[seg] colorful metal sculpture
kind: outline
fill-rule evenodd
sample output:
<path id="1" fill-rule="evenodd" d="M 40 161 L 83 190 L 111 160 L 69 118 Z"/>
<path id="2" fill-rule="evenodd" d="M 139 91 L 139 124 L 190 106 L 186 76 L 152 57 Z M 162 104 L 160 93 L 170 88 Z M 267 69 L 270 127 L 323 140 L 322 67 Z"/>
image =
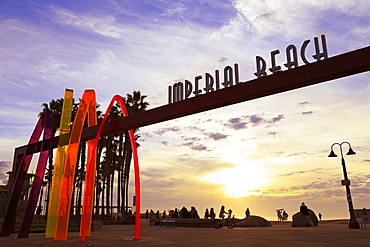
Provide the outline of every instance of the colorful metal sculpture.
<path id="1" fill-rule="evenodd" d="M 40 153 L 37 167 L 34 179 L 32 185 L 27 206 L 25 211 L 20 229 L 18 234 L 18 238 L 26 238 L 28 237 L 36 207 L 45 174 L 46 166 L 49 155 L 52 150 L 50 149 L 51 145 L 50 145 L 52 134 L 52 112 L 45 110 L 43 113 L 45 118 L 45 122 L 43 139 L 47 141 L 43 144 L 50 148 L 48 148 Z"/>
<path id="2" fill-rule="evenodd" d="M 30 199 L 30 203 L 28 204 L 26 214 L 22 224 L 23 232 L 20 237 L 28 236 L 27 228 L 28 230 L 32 222 L 35 206 L 37 202 L 38 195 L 43 177 L 41 169 L 45 169 L 47 158 L 49 153 L 49 149 L 51 137 L 52 116 L 50 111 L 44 110 L 39 119 L 32 134 L 20 165 L 17 170 L 13 186 L 12 187 L 3 222 L 0 234 L 0 236 L 9 236 L 16 216 L 16 212 L 18 203 L 27 173 L 30 164 L 33 156 L 33 154 L 27 154 L 32 153 L 32 144 L 38 142 L 42 132 L 44 131 L 43 140 L 50 139 L 42 145 L 48 145 L 42 148 L 48 150 L 41 153 L 39 159 L 36 175 L 36 182 L 32 189 L 32 193 Z"/>
<path id="3" fill-rule="evenodd" d="M 64 168 L 58 211 L 56 228 L 54 240 L 67 240 L 69 219 L 73 185 L 76 167 L 76 162 L 78 157 L 78 153 L 82 132 L 84 126 L 86 115 L 88 115 L 88 126 L 95 126 L 97 121 L 96 112 L 96 99 L 94 90 L 85 90 L 79 105 L 70 135 L 68 146 L 67 157 Z M 88 160 L 92 159 L 94 163 L 96 155 L 91 153 L 93 139 L 88 142 Z"/>
<path id="4" fill-rule="evenodd" d="M 81 240 L 84 241 L 86 236 L 90 236 L 91 223 L 92 215 L 93 203 L 94 189 L 96 169 L 95 160 L 91 154 L 86 167 L 86 178 L 85 195 L 84 199 L 80 231 Z M 135 225 L 135 230 L 134 239 L 140 239 L 140 185 L 139 168 L 137 151 L 136 142 L 133 129 L 128 131 L 131 144 L 134 161 L 135 181 L 136 204 Z M 97 147 L 102 130 L 106 122 L 107 118 L 114 103 L 118 102 L 122 110 L 124 117 L 129 116 L 123 99 L 120 95 L 115 95 L 112 99 L 104 115 L 104 117 L 100 125 L 97 133 L 95 137 L 95 142 L 92 148 L 91 152 L 96 154 Z"/>
<path id="5" fill-rule="evenodd" d="M 72 192 L 79 147 L 86 116 L 88 116 L 88 127 L 96 125 L 97 120 L 96 113 L 96 99 L 94 90 L 86 90 L 83 95 L 69 137 L 69 126 L 71 115 L 73 92 L 72 90 L 66 90 L 64 100 L 61 120 L 59 140 L 56 161 L 54 169 L 53 181 L 48 213 L 48 218 L 46 232 L 46 238 L 54 237 L 55 241 L 63 240 L 67 240 L 69 219 L 70 213 Z M 36 143 L 41 135 L 42 130 L 44 130 L 44 145 L 48 146 L 41 149 L 40 157 L 28 204 L 18 237 L 20 238 L 28 236 L 40 191 L 48 157 L 50 152 L 52 132 L 52 116 L 51 112 L 45 110 L 38 122 L 28 144 Z M 128 112 L 125 106 L 125 102 L 121 96 L 115 95 L 112 99 L 101 123 L 95 138 L 88 141 L 88 155 L 87 160 L 84 199 L 80 229 L 81 240 L 84 241 L 86 236 L 90 236 L 92 217 L 96 168 L 96 152 L 99 139 L 111 109 L 114 103 L 118 102 L 121 108 L 124 117 L 128 116 Z M 26 150 L 17 174 L 8 205 L 0 235 L 9 237 L 11 226 L 15 218 L 15 211 L 32 156 L 27 153 L 33 153 L 32 146 L 29 145 Z M 127 131 L 128 132 L 133 154 L 135 178 L 135 203 L 136 207 L 135 222 L 135 230 L 134 239 L 140 239 L 140 185 L 139 166 L 136 142 L 133 129 Z"/>
<path id="6" fill-rule="evenodd" d="M 57 216 L 58 212 L 59 197 L 61 189 L 61 183 L 64 170 L 64 167 L 68 145 L 69 136 L 71 119 L 72 112 L 73 96 L 73 90 L 67 89 L 65 91 L 62 109 L 59 131 L 59 137 L 58 148 L 57 148 L 53 174 L 52 185 L 50 194 L 47 218 L 46 230 L 45 234 L 47 238 L 54 238 L 55 233 Z"/>

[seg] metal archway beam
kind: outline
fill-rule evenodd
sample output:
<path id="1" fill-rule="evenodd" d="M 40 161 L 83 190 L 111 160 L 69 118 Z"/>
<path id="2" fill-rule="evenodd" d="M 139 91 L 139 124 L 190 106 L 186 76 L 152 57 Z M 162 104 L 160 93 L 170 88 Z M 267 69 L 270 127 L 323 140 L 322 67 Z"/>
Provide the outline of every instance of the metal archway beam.
<path id="1" fill-rule="evenodd" d="M 107 122 L 101 135 L 125 131 L 129 129 L 141 127 L 181 117 L 238 103 L 263 97 L 308 86 L 340 78 L 365 72 L 370 70 L 370 46 L 336 56 L 296 68 L 280 72 L 264 77 L 244 82 L 237 85 L 170 104 L 155 108 L 150 110 Z M 96 135 L 99 126 L 97 125 L 83 129 L 82 139 L 86 140 L 92 138 Z M 25 152 L 27 145 L 15 149 L 13 169 L 17 162 L 17 157 Z M 40 142 L 33 144 L 35 147 L 28 149 L 34 152 L 39 152 L 42 146 Z M 54 137 L 52 141 L 53 147 L 57 147 L 59 137 Z"/>

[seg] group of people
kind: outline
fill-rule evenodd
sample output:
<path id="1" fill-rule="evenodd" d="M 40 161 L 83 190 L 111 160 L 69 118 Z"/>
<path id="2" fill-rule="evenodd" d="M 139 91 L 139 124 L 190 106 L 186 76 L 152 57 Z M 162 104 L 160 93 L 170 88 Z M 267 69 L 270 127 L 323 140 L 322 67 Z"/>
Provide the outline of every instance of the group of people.
<path id="1" fill-rule="evenodd" d="M 159 210 L 158 209 L 156 213 L 151 209 L 149 212 L 148 208 L 145 213 L 145 215 L 146 219 L 153 218 L 164 218 L 168 217 L 173 218 L 200 218 L 197 209 L 193 206 L 192 205 L 190 210 L 189 211 L 186 207 L 182 207 L 179 211 L 177 207 L 173 210 L 168 210 L 168 213 L 165 209 L 161 214 Z"/>
<path id="2" fill-rule="evenodd" d="M 279 221 L 285 221 L 287 220 L 289 215 L 287 213 L 284 209 L 278 209 L 277 211 L 276 209 L 278 220 Z"/>
<path id="3" fill-rule="evenodd" d="M 179 211 L 177 207 L 173 210 L 168 210 L 168 213 L 165 209 L 161 214 L 159 210 L 155 213 L 152 208 L 149 212 L 148 208 L 145 213 L 145 217 L 146 219 L 153 218 L 164 218 L 168 217 L 173 218 L 193 218 L 200 219 L 197 209 L 193 206 L 192 205 L 190 210 L 188 210 L 185 206 L 180 209 Z M 219 218 L 224 219 L 226 214 L 228 218 L 230 218 L 235 217 L 232 215 L 232 211 L 230 208 L 227 212 L 225 209 L 225 206 L 221 206 L 221 208 L 219 214 Z M 204 219 L 214 219 L 216 218 L 216 214 L 214 208 L 210 208 L 210 210 L 209 211 L 206 207 L 204 215 Z M 246 216 L 249 216 L 250 213 L 248 207 L 246 211 Z"/>

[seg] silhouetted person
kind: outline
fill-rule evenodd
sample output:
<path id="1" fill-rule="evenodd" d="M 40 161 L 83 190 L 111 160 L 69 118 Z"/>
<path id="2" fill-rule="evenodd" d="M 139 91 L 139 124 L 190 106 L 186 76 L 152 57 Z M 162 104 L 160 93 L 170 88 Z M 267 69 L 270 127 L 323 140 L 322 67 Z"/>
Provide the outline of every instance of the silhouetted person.
<path id="1" fill-rule="evenodd" d="M 250 216 L 250 211 L 248 207 L 245 212 L 246 218 L 249 216 Z"/>
<path id="2" fill-rule="evenodd" d="M 198 212 L 197 211 L 195 207 L 193 205 L 191 208 L 190 214 L 190 218 L 199 218 Z"/>
<path id="3" fill-rule="evenodd" d="M 283 217 L 285 221 L 286 220 L 288 219 L 288 215 L 284 209 L 283 213 Z"/>
<path id="4" fill-rule="evenodd" d="M 300 207 L 300 211 L 302 215 L 309 215 L 307 206 L 306 206 L 304 202 L 303 201 Z"/>
<path id="5" fill-rule="evenodd" d="M 366 208 L 363 208 L 363 213 L 361 214 L 363 214 L 361 218 L 361 229 L 364 229 L 362 228 L 366 229 L 366 223 L 369 223 L 369 215 L 368 217 Z"/>
<path id="6" fill-rule="evenodd" d="M 41 221 L 40 216 L 42 212 L 42 207 L 40 204 L 37 208 L 36 212 L 37 218 L 35 219 L 40 221 L 40 219 Z"/>
<path id="7" fill-rule="evenodd" d="M 233 210 L 229 209 L 227 214 L 229 219 L 230 218 L 232 217 L 232 211 Z"/>
<path id="8" fill-rule="evenodd" d="M 278 221 L 282 221 L 282 217 L 281 210 L 277 210 L 277 213 Z"/>
<path id="9" fill-rule="evenodd" d="M 179 213 L 177 208 L 176 207 L 173 214 L 173 218 L 178 218 L 179 217 Z"/>
<path id="10" fill-rule="evenodd" d="M 220 210 L 219 217 L 219 218 L 224 219 L 225 216 L 223 215 L 228 213 L 225 211 L 225 206 L 222 205 Z"/>
<path id="11" fill-rule="evenodd" d="M 149 218 L 149 213 L 148 208 L 145 213 L 145 217 L 147 221 Z"/>
<path id="12" fill-rule="evenodd" d="M 211 208 L 210 211 L 209 216 L 211 219 L 215 219 L 216 214 L 215 216 L 214 208 Z"/>
<path id="13" fill-rule="evenodd" d="M 319 215 L 319 219 L 321 222 L 322 215 L 320 212 L 319 214 L 318 217 Z"/>
<path id="14" fill-rule="evenodd" d="M 208 208 L 206 208 L 204 216 L 204 219 L 208 219 L 209 217 L 209 213 Z"/>
<path id="15" fill-rule="evenodd" d="M 180 210 L 179 215 L 180 213 L 180 218 L 190 218 L 190 214 L 188 210 L 187 211 L 186 207 L 184 207 Z"/>

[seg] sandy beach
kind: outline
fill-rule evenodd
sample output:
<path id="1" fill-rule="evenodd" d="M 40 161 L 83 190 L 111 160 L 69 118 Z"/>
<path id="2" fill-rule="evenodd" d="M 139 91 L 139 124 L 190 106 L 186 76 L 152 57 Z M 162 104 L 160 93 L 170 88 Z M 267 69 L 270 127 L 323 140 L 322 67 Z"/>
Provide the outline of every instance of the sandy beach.
<path id="1" fill-rule="evenodd" d="M 13 247 L 22 246 L 80 246 L 264 246 L 268 247 L 275 246 L 334 246 L 368 246 L 370 238 L 370 226 L 365 229 L 348 229 L 348 220 L 335 220 L 321 221 L 317 227 L 291 227 L 291 222 L 280 222 L 272 221 L 272 227 L 236 227 L 233 229 L 221 228 L 223 229 L 188 227 L 169 227 L 149 226 L 148 221 L 142 219 L 141 224 L 141 240 L 133 240 L 134 232 L 134 225 L 104 225 L 101 230 L 91 232 L 91 236 L 86 238 L 86 242 L 81 242 L 77 232 L 69 233 L 67 241 L 56 242 L 51 239 L 45 239 L 43 233 L 31 233 L 28 239 L 17 239 L 15 233 L 8 237 L 4 237 L 0 238 L 0 245 Z"/>

